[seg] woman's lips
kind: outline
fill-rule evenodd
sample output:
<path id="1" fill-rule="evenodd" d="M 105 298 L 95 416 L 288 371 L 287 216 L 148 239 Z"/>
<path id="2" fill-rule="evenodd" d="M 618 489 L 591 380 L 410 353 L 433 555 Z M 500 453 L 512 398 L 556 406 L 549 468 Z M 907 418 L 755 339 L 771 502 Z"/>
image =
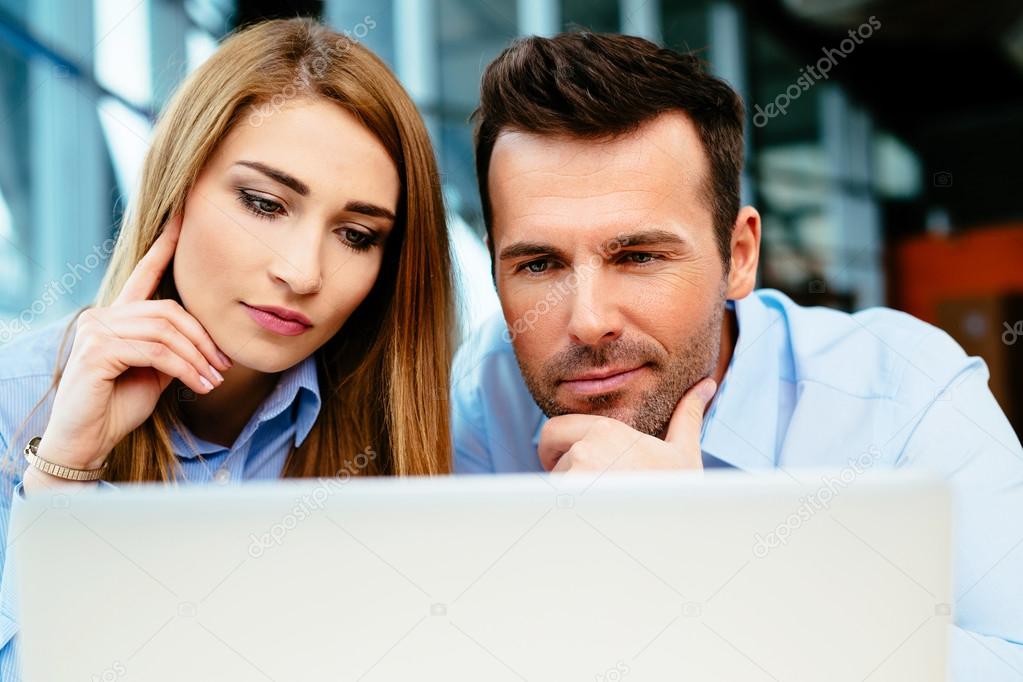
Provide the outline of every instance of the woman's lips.
<path id="1" fill-rule="evenodd" d="M 645 369 L 646 365 L 641 365 L 634 368 L 609 373 L 601 372 L 594 372 L 583 375 L 579 378 L 561 381 L 561 385 L 574 393 L 581 395 L 595 395 L 605 393 L 622 388 L 627 383 L 635 378 Z"/>
<path id="2" fill-rule="evenodd" d="M 249 315 L 255 322 L 265 329 L 286 336 L 297 336 L 309 330 L 311 326 L 299 321 L 291 319 L 286 319 L 266 309 L 248 305 L 243 302 L 242 304 Z"/>

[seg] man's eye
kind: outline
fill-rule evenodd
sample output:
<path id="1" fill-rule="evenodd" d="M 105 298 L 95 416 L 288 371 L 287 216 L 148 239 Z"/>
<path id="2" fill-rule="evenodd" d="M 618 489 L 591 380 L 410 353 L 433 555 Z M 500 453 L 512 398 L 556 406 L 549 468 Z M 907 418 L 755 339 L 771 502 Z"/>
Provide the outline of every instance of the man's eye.
<path id="1" fill-rule="evenodd" d="M 545 260 L 535 260 L 524 265 L 523 268 L 532 274 L 540 274 L 546 271 L 549 266 L 549 261 Z"/>
<path id="2" fill-rule="evenodd" d="M 622 257 L 625 261 L 637 264 L 642 264 L 651 262 L 657 259 L 657 258 L 654 254 L 642 252 L 631 252 Z"/>

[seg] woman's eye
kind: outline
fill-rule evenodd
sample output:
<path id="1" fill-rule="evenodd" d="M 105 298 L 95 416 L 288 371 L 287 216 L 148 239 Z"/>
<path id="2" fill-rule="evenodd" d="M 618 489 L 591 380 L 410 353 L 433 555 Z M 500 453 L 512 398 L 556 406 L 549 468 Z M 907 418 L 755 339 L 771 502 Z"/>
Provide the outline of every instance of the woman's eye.
<path id="1" fill-rule="evenodd" d="M 338 233 L 345 244 L 350 247 L 358 251 L 365 251 L 372 247 L 376 242 L 375 237 L 365 232 L 352 228 L 344 228 Z"/>
<path id="2" fill-rule="evenodd" d="M 239 199 L 244 208 L 258 217 L 270 219 L 276 219 L 283 211 L 283 205 L 278 202 L 272 200 L 243 190 L 239 190 Z"/>

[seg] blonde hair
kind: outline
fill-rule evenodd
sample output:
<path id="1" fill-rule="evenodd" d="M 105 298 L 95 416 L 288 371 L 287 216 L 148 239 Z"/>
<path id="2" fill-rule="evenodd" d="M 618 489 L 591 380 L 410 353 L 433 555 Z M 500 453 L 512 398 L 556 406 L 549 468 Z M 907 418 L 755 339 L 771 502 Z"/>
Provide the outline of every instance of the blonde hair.
<path id="1" fill-rule="evenodd" d="M 338 333 L 315 353 L 322 402 L 319 417 L 306 440 L 289 454 L 282 475 L 290 477 L 333 476 L 343 471 L 365 475 L 430 475 L 450 472 L 451 454 L 447 393 L 454 315 L 450 257 L 438 172 L 426 128 L 413 103 L 386 65 L 366 48 L 312 20 L 296 19 L 261 22 L 234 34 L 182 84 L 162 114 L 144 164 L 139 189 L 126 216 L 96 302 L 109 306 L 170 217 L 183 208 L 188 192 L 221 141 L 245 116 L 252 125 L 294 96 L 330 99 L 354 114 L 381 142 L 397 166 L 402 188 L 395 227 L 390 235 L 375 287 Z M 171 447 L 170 428 L 181 420 L 173 390 L 165 391 L 151 416 L 116 445 L 108 458 L 106 479 L 114 481 L 173 481 L 177 473 L 177 461 Z M 178 298 L 169 267 L 155 298 Z M 58 361 L 51 392 L 59 383 L 62 370 Z"/>

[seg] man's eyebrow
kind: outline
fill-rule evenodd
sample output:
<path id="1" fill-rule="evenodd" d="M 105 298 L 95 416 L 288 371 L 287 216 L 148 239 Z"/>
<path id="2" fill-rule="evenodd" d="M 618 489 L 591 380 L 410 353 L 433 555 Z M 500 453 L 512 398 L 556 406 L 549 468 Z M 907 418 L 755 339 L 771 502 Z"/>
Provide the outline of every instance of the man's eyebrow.
<path id="1" fill-rule="evenodd" d="M 300 195 L 305 196 L 309 194 L 309 188 L 306 184 L 285 172 L 262 163 L 254 161 L 238 161 L 236 165 L 242 165 L 253 169 L 265 175 L 275 181 L 291 189 Z"/>
<path id="2" fill-rule="evenodd" d="M 667 230 L 655 229 L 625 234 L 621 234 L 605 243 L 602 250 L 606 253 L 615 251 L 619 248 L 659 245 L 666 246 L 675 246 L 683 248 L 689 248 L 689 241 L 681 235 Z"/>
<path id="3" fill-rule="evenodd" d="M 530 242 L 520 241 L 512 244 L 502 249 L 499 257 L 500 261 L 532 256 L 552 256 L 564 260 L 568 260 L 565 253 L 553 245 L 539 242 Z"/>
<path id="4" fill-rule="evenodd" d="M 605 242 L 602 246 L 602 252 L 606 254 L 612 254 L 622 248 L 659 245 L 666 246 L 675 246 L 681 248 L 689 248 L 689 241 L 679 234 L 667 230 L 655 229 L 619 235 Z M 567 253 L 549 243 L 520 241 L 506 247 L 500 253 L 499 260 L 508 260 L 532 256 L 550 256 L 568 261 Z"/>
<path id="5" fill-rule="evenodd" d="M 360 201 L 350 201 L 345 206 L 345 211 L 361 214 L 370 217 L 387 219 L 393 222 L 396 220 L 395 214 L 391 211 L 383 207 L 368 202 Z"/>

